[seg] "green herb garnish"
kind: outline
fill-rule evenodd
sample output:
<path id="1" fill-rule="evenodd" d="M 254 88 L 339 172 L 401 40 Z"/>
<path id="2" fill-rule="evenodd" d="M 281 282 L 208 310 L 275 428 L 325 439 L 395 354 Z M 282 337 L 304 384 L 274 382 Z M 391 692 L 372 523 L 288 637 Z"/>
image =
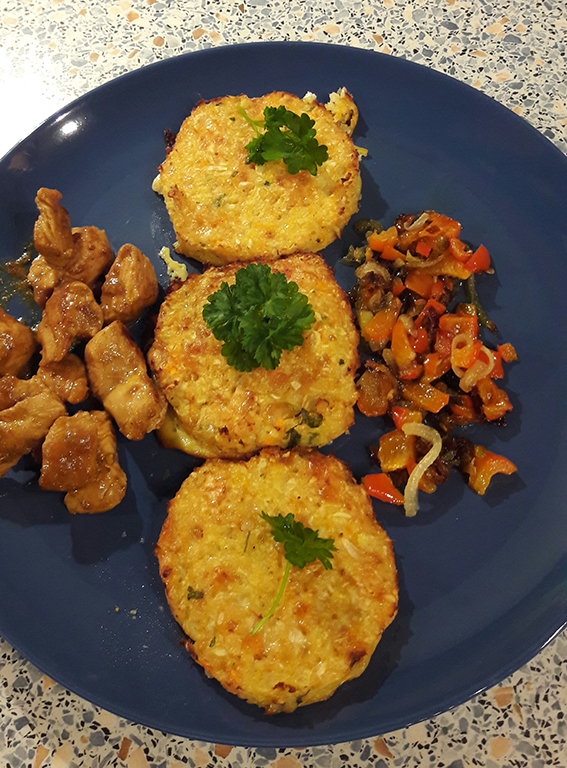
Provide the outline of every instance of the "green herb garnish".
<path id="1" fill-rule="evenodd" d="M 196 590 L 189 584 L 187 591 L 187 599 L 190 600 L 194 599 L 199 600 L 204 598 L 204 592 L 201 590 Z"/>
<path id="2" fill-rule="evenodd" d="M 498 333 L 497 325 L 492 321 L 490 319 L 483 308 L 475 285 L 475 275 L 471 274 L 465 281 L 465 292 L 468 302 L 474 305 L 475 307 L 479 323 L 495 334 Z"/>
<path id="3" fill-rule="evenodd" d="M 283 160 L 290 174 L 295 174 L 302 170 L 306 170 L 316 176 L 318 168 L 328 159 L 328 150 L 326 146 L 318 143 L 316 138 L 315 121 L 306 113 L 298 115 L 282 106 L 264 108 L 264 120 L 256 121 L 249 117 L 240 105 L 238 109 L 254 129 L 257 137 L 245 146 L 249 154 L 247 162 L 262 165 L 269 161 Z M 265 129 L 262 134 L 259 129 Z"/>
<path id="4" fill-rule="evenodd" d="M 261 516 L 271 527 L 275 541 L 284 543 L 285 558 L 287 562 L 278 593 L 269 611 L 251 631 L 251 635 L 256 634 L 274 613 L 282 598 L 289 576 L 291 565 L 302 568 L 308 563 L 320 560 L 325 569 L 332 569 L 331 559 L 336 548 L 334 544 L 334 539 L 324 539 L 318 536 L 318 531 L 304 526 L 301 522 L 296 521 L 293 514 L 270 516 L 262 511 Z"/>
<path id="5" fill-rule="evenodd" d="M 224 342 L 221 351 L 228 363 L 240 371 L 248 371 L 261 366 L 269 371 L 278 367 L 283 350 L 291 350 L 303 343 L 303 331 L 308 330 L 315 321 L 315 314 L 306 296 L 300 292 L 296 283 L 288 280 L 282 272 L 272 272 L 268 265 L 254 263 L 237 271 L 234 285 L 223 283 L 217 291 L 208 298 L 203 310 L 203 318 L 217 339 Z"/>

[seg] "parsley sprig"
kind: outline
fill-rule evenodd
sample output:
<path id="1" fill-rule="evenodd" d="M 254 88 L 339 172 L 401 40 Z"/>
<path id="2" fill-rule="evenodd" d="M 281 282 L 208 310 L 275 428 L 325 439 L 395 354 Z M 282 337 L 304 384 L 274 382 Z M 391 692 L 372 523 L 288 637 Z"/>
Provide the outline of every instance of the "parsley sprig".
<path id="1" fill-rule="evenodd" d="M 290 174 L 296 174 L 303 169 L 316 176 L 318 168 L 328 159 L 328 149 L 325 145 L 319 144 L 316 138 L 315 121 L 306 113 L 298 115 L 281 105 L 277 107 L 264 107 L 264 120 L 256 121 L 249 117 L 241 105 L 238 109 L 254 129 L 257 137 L 245 146 L 248 153 L 248 161 L 257 165 L 262 165 L 269 161 L 283 160 Z M 259 129 L 265 129 L 262 134 Z"/>
<path id="2" fill-rule="evenodd" d="M 251 635 L 256 634 L 273 614 L 282 599 L 292 564 L 302 569 L 308 563 L 320 560 L 326 570 L 332 569 L 333 551 L 337 551 L 334 545 L 334 539 L 326 539 L 319 537 L 318 531 L 304 526 L 301 522 L 296 521 L 293 514 L 271 516 L 262 511 L 261 516 L 272 528 L 272 534 L 276 542 L 283 542 L 286 561 L 285 571 L 276 597 L 269 611 L 251 631 Z"/>
<path id="3" fill-rule="evenodd" d="M 203 319 L 218 340 L 223 342 L 221 351 L 228 363 L 240 371 L 248 371 L 261 366 L 268 370 L 274 370 L 279 364 L 282 352 L 302 345 L 304 331 L 309 329 L 315 321 L 315 314 L 306 296 L 300 292 L 296 283 L 289 281 L 282 272 L 272 272 L 269 265 L 254 263 L 237 270 L 234 284 L 222 283 L 219 289 L 208 298 L 203 310 Z"/>

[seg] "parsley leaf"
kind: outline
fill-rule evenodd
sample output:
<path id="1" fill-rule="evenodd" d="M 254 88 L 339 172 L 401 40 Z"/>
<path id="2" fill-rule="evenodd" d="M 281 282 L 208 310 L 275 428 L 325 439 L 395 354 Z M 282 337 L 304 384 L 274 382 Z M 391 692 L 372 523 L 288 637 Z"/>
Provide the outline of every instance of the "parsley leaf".
<path id="1" fill-rule="evenodd" d="M 332 569 L 333 551 L 337 551 L 334 545 L 334 539 L 324 539 L 318 536 L 318 531 L 304 526 L 301 522 L 296 521 L 293 514 L 270 516 L 262 511 L 261 516 L 272 527 L 272 534 L 275 541 L 284 543 L 284 550 L 287 563 L 277 596 L 269 611 L 251 631 L 251 635 L 256 634 L 274 613 L 282 598 L 292 565 L 302 568 L 308 563 L 320 560 L 325 569 Z"/>
<path id="2" fill-rule="evenodd" d="M 318 168 L 328 159 L 328 149 L 325 145 L 319 144 L 316 138 L 315 121 L 306 113 L 298 115 L 281 105 L 277 107 L 265 107 L 263 121 L 255 121 L 247 115 L 243 108 L 239 106 L 239 111 L 253 127 L 257 137 L 247 144 L 248 162 L 258 165 L 262 165 L 269 161 L 284 160 L 290 174 L 296 174 L 303 169 L 316 176 Z M 263 128 L 264 132 L 260 133 L 259 128 Z"/>
<path id="3" fill-rule="evenodd" d="M 224 342 L 221 351 L 229 364 L 240 371 L 248 371 L 261 366 L 268 370 L 274 370 L 279 364 L 282 352 L 302 345 L 304 331 L 309 329 L 315 321 L 315 314 L 306 296 L 300 292 L 296 283 L 289 281 L 282 272 L 273 272 L 267 264 L 253 263 L 237 271 L 234 285 L 222 283 L 218 291 L 209 296 L 203 310 L 203 319 L 218 340 Z"/>

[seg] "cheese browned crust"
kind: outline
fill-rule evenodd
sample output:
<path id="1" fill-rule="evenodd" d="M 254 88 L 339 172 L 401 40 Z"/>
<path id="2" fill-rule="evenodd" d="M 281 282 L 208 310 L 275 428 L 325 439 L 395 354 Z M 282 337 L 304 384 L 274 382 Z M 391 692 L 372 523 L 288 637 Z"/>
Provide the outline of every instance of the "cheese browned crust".
<path id="1" fill-rule="evenodd" d="M 152 188 L 163 196 L 177 236 L 176 251 L 206 263 L 219 265 L 234 261 L 248 261 L 259 257 L 270 259 L 301 251 L 320 251 L 340 236 L 343 228 L 358 208 L 361 186 L 357 151 L 350 137 L 337 123 L 332 113 L 316 101 L 307 102 L 291 94 L 277 92 L 258 98 L 228 96 L 199 104 L 181 126 L 173 148 L 159 169 Z M 329 159 L 319 168 L 316 177 L 304 170 L 292 176 L 283 161 L 272 161 L 260 166 L 248 163 L 246 145 L 255 138 L 254 130 L 238 109 L 242 107 L 253 120 L 263 120 L 264 107 L 281 105 L 298 114 L 305 112 L 315 121 L 316 140 L 328 147 Z"/>
<path id="2" fill-rule="evenodd" d="M 164 444 L 204 458 L 218 457 L 237 458 L 248 456 L 267 446 L 287 447 L 293 444 L 315 447 L 324 445 L 342 434 L 352 425 L 357 394 L 353 378 L 359 363 L 358 339 L 348 298 L 336 282 L 331 269 L 319 255 L 298 254 L 270 263 L 273 271 L 282 271 L 307 296 L 317 320 L 304 335 L 303 345 L 282 353 L 280 364 L 275 370 L 255 369 L 250 372 L 240 372 L 228 364 L 221 352 L 222 343 L 216 339 L 201 317 L 207 299 L 224 282 L 233 283 L 240 264 L 206 270 L 202 275 L 195 274 L 168 295 L 162 305 L 155 331 L 155 340 L 147 359 L 172 407 L 159 434 Z"/>
<path id="3" fill-rule="evenodd" d="M 391 541 L 375 519 L 369 497 L 340 460 L 313 451 L 266 449 L 248 461 L 210 460 L 190 474 L 171 503 L 156 551 L 172 614 L 188 636 L 187 648 L 195 660 L 229 691 L 265 709 L 266 713 L 291 712 L 297 707 L 328 698 L 343 683 L 362 674 L 382 634 L 396 614 L 398 590 L 396 570 Z M 260 517 L 262 511 L 272 515 L 293 513 L 296 520 L 317 531 L 322 538 L 333 538 L 336 548 L 330 571 L 317 560 L 301 569 L 293 565 L 280 605 L 258 633 L 249 633 L 270 608 L 279 589 L 286 563 L 282 544 L 274 541 L 269 524 Z"/>

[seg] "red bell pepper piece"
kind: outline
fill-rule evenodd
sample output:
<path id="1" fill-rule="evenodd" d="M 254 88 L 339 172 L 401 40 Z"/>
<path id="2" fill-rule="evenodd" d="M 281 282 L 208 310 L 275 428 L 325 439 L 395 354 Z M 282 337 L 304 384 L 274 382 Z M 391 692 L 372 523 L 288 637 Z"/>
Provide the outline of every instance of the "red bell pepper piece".
<path id="1" fill-rule="evenodd" d="M 416 329 L 416 337 L 410 337 L 410 343 L 414 351 L 419 354 L 422 354 L 428 351 L 429 345 L 429 338 L 427 332 L 421 327 Z"/>
<path id="2" fill-rule="evenodd" d="M 504 416 L 506 412 L 512 410 L 513 407 L 509 400 L 508 395 L 495 384 L 490 377 L 486 377 L 477 382 L 476 387 L 479 395 L 482 401 L 482 410 L 487 420 L 492 421 L 496 420 Z"/>
<path id="3" fill-rule="evenodd" d="M 425 242 L 421 240 L 416 243 L 415 250 L 417 254 L 427 258 L 431 252 L 432 249 L 430 245 Z"/>
<path id="4" fill-rule="evenodd" d="M 464 263 L 468 260 L 471 255 L 471 251 L 466 249 L 465 245 L 460 239 L 456 238 L 450 238 L 449 242 L 450 244 L 450 249 L 452 254 L 456 259 L 462 263 Z"/>
<path id="5" fill-rule="evenodd" d="M 474 456 L 467 469 L 469 476 L 469 486 L 478 494 L 483 496 L 493 476 L 498 473 L 510 475 L 518 469 L 512 462 L 500 455 L 491 452 L 479 445 L 474 448 Z"/>
<path id="6" fill-rule="evenodd" d="M 395 488 L 391 479 L 387 474 L 381 473 L 379 474 L 369 475 L 362 477 L 362 483 L 369 495 L 382 501 L 399 505 L 404 505 L 404 496 L 399 490 Z"/>
<path id="7" fill-rule="evenodd" d="M 469 257 L 465 263 L 465 267 L 472 272 L 477 273 L 489 270 L 491 263 L 488 251 L 484 245 L 480 245 L 474 253 Z"/>
<path id="8" fill-rule="evenodd" d="M 402 406 L 394 406 L 391 412 L 394 423 L 398 430 L 402 429 L 403 424 L 410 422 L 416 422 L 421 423 L 423 418 L 421 413 Z"/>

